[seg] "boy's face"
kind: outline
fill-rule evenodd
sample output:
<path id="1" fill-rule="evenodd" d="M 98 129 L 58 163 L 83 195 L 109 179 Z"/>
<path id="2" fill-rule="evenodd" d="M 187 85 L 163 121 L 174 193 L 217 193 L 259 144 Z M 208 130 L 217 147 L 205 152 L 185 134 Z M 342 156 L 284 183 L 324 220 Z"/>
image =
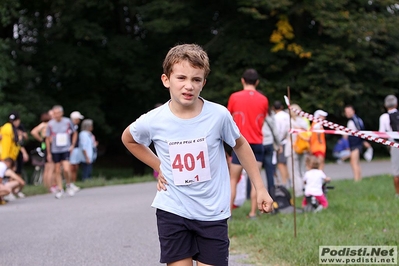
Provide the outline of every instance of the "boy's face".
<path id="1" fill-rule="evenodd" d="M 196 103 L 199 95 L 206 82 L 205 76 L 205 72 L 203 69 L 195 68 L 190 65 L 188 61 L 181 61 L 173 66 L 172 71 L 169 78 L 164 73 L 161 77 L 164 86 L 169 89 L 171 97 L 172 103 L 180 105 L 184 107 L 191 106 Z"/>

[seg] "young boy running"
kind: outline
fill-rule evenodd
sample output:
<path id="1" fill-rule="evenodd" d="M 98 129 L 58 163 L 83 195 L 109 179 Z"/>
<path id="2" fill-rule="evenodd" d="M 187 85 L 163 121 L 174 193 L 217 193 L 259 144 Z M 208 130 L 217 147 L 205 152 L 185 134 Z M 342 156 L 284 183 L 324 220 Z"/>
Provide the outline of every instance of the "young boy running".
<path id="1" fill-rule="evenodd" d="M 228 265 L 229 245 L 227 220 L 230 216 L 230 179 L 223 145 L 223 141 L 233 148 L 245 170 L 251 178 L 257 193 L 257 207 L 262 212 L 271 212 L 273 201 L 263 184 L 254 155 L 248 143 L 241 135 L 228 110 L 221 105 L 207 101 L 199 96 L 206 82 L 206 78 L 210 71 L 208 55 L 200 46 L 193 44 L 182 44 L 170 49 L 164 60 L 161 79 L 165 87 L 169 89 L 171 99 L 166 103 L 143 115 L 125 129 L 122 135 L 122 142 L 133 155 L 159 173 L 157 187 L 158 191 L 151 206 L 156 208 L 158 231 L 161 249 L 160 262 L 170 265 L 192 265 L 194 260 L 200 265 Z M 153 141 L 157 157 L 148 147 Z"/>

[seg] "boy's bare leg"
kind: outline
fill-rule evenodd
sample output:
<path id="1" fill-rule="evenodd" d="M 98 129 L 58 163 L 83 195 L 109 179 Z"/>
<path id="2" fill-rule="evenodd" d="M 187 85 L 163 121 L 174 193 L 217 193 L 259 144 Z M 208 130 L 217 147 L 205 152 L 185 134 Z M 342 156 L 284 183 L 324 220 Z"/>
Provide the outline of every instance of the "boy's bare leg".
<path id="1" fill-rule="evenodd" d="M 193 259 L 191 258 L 188 258 L 181 260 L 171 263 L 167 263 L 167 266 L 193 266 Z M 204 264 L 196 264 L 199 265 L 206 265 Z"/>

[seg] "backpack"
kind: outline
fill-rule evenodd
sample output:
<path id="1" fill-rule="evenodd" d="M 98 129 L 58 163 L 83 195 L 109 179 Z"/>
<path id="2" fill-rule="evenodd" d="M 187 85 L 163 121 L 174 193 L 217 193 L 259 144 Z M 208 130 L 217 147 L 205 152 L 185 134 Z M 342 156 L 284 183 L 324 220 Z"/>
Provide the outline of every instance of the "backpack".
<path id="1" fill-rule="evenodd" d="M 399 131 L 399 112 L 397 111 L 396 111 L 392 113 L 389 113 L 390 125 L 393 131 Z"/>
<path id="2" fill-rule="evenodd" d="M 276 211 L 278 211 L 286 208 L 292 206 L 292 200 L 290 192 L 283 186 L 279 185 L 272 188 L 271 189 L 270 194 L 274 201 L 273 206 Z"/>
<path id="3" fill-rule="evenodd" d="M 294 147 L 294 151 L 298 154 L 302 154 L 309 151 L 310 149 L 310 142 L 311 134 L 313 134 L 309 131 L 304 131 L 306 132 L 302 132 L 298 133 L 297 137 L 293 146 Z"/>

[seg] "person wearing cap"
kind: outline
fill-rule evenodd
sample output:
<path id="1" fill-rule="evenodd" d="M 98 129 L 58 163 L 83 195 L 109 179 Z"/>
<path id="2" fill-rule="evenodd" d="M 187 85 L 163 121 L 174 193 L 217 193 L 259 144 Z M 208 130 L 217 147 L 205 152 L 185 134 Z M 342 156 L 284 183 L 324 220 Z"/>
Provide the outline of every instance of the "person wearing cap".
<path id="1" fill-rule="evenodd" d="M 14 112 L 13 112 L 9 114 L 8 118 L 8 122 L 5 123 L 1 128 L 1 137 L 2 135 L 1 144 L 1 154 L 0 159 L 3 160 L 6 158 L 12 158 L 15 162 L 17 158 L 21 147 L 20 147 L 19 143 L 18 134 L 17 128 L 20 122 L 20 118 L 18 113 Z"/>
<path id="2" fill-rule="evenodd" d="M 318 158 L 319 162 L 319 169 L 322 170 L 324 169 L 325 158 L 326 154 L 326 146 L 325 133 L 323 132 L 319 132 L 324 130 L 322 123 L 323 122 L 319 122 L 313 121 L 311 127 L 312 132 L 310 140 L 310 150 L 311 154 Z M 314 114 L 314 118 L 322 119 L 323 120 L 327 117 L 328 113 L 326 111 L 322 110 L 317 110 Z"/>
<path id="3" fill-rule="evenodd" d="M 58 190 L 55 194 L 55 198 L 59 199 L 63 196 L 64 192 L 61 171 L 61 165 L 66 184 L 66 191 L 71 197 L 76 193 L 70 186 L 70 165 L 69 161 L 70 153 L 76 145 L 77 137 L 77 133 L 71 120 L 67 117 L 63 117 L 64 111 L 62 105 L 56 105 L 52 108 L 53 114 L 53 119 L 50 120 L 47 125 L 46 135 L 47 159 L 50 162 L 54 162 L 55 166 L 55 176 L 58 188 Z"/>
<path id="4" fill-rule="evenodd" d="M 381 115 L 379 119 L 379 132 L 386 132 L 399 131 L 399 113 L 397 108 L 398 104 L 397 96 L 393 95 L 387 95 L 384 101 L 384 105 L 387 110 L 387 112 Z M 395 194 L 395 198 L 399 199 L 399 148 L 390 147 L 390 151 L 391 163 L 391 168 L 394 182 Z M 391 139 L 393 141 L 399 142 L 398 138 L 397 140 Z"/>
<path id="5" fill-rule="evenodd" d="M 79 133 L 77 136 L 77 140 L 74 148 L 71 153 L 70 158 L 71 181 L 70 186 L 75 192 L 77 192 L 81 189 L 79 187 L 75 185 L 79 168 L 80 160 L 80 154 L 81 152 L 79 148 Z M 70 114 L 70 118 L 74 126 L 76 132 L 79 132 L 79 125 L 84 117 L 79 111 L 74 111 Z"/>

